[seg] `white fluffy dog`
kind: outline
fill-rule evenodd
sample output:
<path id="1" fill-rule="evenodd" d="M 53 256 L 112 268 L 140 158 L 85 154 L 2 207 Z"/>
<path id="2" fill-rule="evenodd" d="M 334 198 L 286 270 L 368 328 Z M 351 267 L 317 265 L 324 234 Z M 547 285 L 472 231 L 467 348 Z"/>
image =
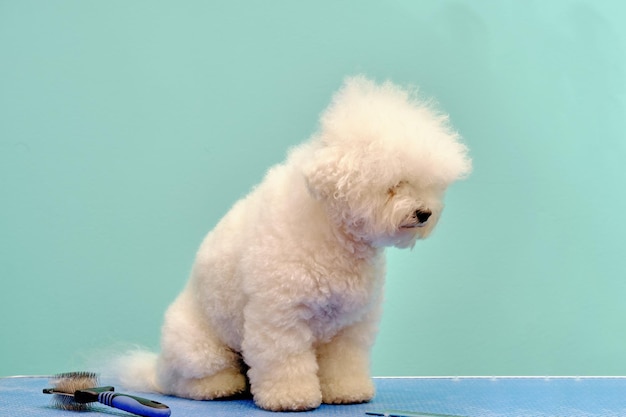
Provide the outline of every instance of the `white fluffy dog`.
<path id="1" fill-rule="evenodd" d="M 444 192 L 452 182 L 468 174 L 472 166 L 466 150 L 444 116 L 416 98 L 414 94 L 389 82 L 379 85 L 361 76 L 348 79 L 322 116 L 319 130 L 309 141 L 291 150 L 285 162 L 270 169 L 262 183 L 234 206 L 206 237 L 200 248 L 187 285 L 167 311 L 162 331 L 161 354 L 136 353 L 120 365 L 121 383 L 131 388 L 202 400 L 230 396 L 250 390 L 258 407 L 275 411 L 316 409 L 321 403 L 331 404 L 368 402 L 375 393 L 369 370 L 370 353 L 379 322 L 385 271 L 384 247 L 411 248 L 418 239 L 428 236 L 440 217 Z"/>

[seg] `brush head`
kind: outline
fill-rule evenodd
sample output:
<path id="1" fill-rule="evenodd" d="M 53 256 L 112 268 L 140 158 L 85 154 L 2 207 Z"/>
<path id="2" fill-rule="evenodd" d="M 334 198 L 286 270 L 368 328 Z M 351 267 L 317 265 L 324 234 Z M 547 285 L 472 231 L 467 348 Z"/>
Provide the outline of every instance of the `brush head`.
<path id="1" fill-rule="evenodd" d="M 90 403 L 77 402 L 74 395 L 76 391 L 84 390 L 88 388 L 93 388 L 98 386 L 98 377 L 96 373 L 88 372 L 70 372 L 55 375 L 50 380 L 50 384 L 54 387 L 49 389 L 44 389 L 43 393 L 54 394 L 53 399 L 56 407 L 64 410 L 81 411 L 87 410 L 90 406 Z"/>

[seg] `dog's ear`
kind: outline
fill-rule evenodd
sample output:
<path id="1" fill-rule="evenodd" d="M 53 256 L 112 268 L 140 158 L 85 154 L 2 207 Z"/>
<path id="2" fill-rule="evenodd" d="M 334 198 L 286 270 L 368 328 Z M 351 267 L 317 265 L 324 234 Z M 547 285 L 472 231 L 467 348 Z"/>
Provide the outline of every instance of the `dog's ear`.
<path id="1" fill-rule="evenodd" d="M 332 162 L 329 155 L 325 155 L 325 149 L 320 149 L 315 153 L 315 157 L 302 166 L 302 170 L 308 190 L 313 197 L 319 200 L 326 199 L 332 192 L 332 182 L 331 178 L 332 174 Z"/>
<path id="2" fill-rule="evenodd" d="M 337 199 L 342 194 L 341 190 L 348 181 L 346 172 L 342 167 L 342 160 L 341 153 L 332 148 L 324 147 L 316 151 L 313 157 L 302 166 L 302 171 L 309 191 L 313 197 L 319 200 L 325 200 L 331 198 Z"/>

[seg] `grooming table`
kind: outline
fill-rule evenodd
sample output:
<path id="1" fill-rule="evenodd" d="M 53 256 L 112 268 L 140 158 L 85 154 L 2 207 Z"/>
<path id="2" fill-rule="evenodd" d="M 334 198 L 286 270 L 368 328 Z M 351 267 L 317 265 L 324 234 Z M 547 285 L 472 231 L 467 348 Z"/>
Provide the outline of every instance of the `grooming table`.
<path id="1" fill-rule="evenodd" d="M 150 394 L 144 394 L 116 389 L 121 392 L 138 395 L 167 404 L 171 408 L 173 417 L 207 417 L 234 416 L 243 417 L 297 415 L 303 417 L 307 415 L 332 416 L 365 416 L 367 411 L 402 410 L 417 412 L 474 417 L 522 417 L 566 416 L 571 417 L 597 417 L 626 416 L 626 377 L 547 378 L 507 377 L 488 378 L 478 377 L 456 378 L 376 378 L 377 394 L 373 401 L 366 404 L 333 406 L 325 405 L 314 411 L 295 413 L 272 413 L 256 408 L 251 399 L 242 399 L 215 401 L 196 401 Z M 79 412 L 65 411 L 53 408 L 51 396 L 42 394 L 42 389 L 49 386 L 48 377 L 11 377 L 0 379 L 0 416 L 69 416 L 73 414 L 83 417 L 109 416 L 130 417 L 134 415 L 96 403 L 90 412 Z M 100 385 L 108 384 L 105 379 Z"/>

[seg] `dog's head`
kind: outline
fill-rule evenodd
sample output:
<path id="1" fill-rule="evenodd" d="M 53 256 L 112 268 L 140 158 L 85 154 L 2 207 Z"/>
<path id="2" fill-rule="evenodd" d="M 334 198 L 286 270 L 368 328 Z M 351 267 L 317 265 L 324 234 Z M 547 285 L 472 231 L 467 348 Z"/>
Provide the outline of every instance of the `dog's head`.
<path id="1" fill-rule="evenodd" d="M 308 158 L 302 162 L 302 169 L 309 189 L 313 196 L 324 203 L 331 219 L 351 237 L 377 247 L 390 246 L 411 247 L 417 239 L 427 237 L 439 219 L 443 206 L 443 195 L 449 184 L 467 175 L 471 169 L 471 162 L 467 154 L 467 149 L 448 125 L 447 116 L 437 113 L 428 105 L 418 101 L 413 93 L 388 82 L 378 85 L 362 77 L 349 78 L 322 117 L 319 131 L 308 145 Z"/>

